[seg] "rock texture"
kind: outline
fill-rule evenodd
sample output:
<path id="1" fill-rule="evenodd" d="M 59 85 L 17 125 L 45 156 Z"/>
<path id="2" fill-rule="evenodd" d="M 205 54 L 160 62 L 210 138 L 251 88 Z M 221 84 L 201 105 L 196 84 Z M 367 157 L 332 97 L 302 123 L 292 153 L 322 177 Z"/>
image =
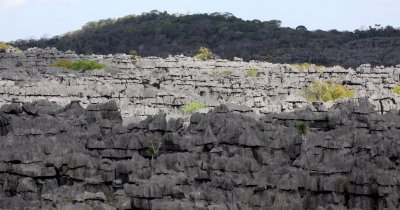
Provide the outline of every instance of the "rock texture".
<path id="1" fill-rule="evenodd" d="M 212 210 L 239 209 L 400 209 L 399 198 L 400 116 L 398 111 L 392 110 L 382 115 L 375 112 L 373 106 L 366 100 L 340 103 L 328 110 L 319 104 L 292 113 L 269 113 L 258 119 L 235 113 L 229 106 L 221 105 L 206 114 L 194 113 L 190 119 L 190 124 L 186 125 L 182 119 L 166 119 L 164 114 L 152 116 L 143 121 L 124 126 L 117 104 L 113 101 L 103 104 L 89 105 L 85 110 L 77 100 L 64 107 L 46 100 L 20 104 L 14 103 L 0 107 L 0 209 L 97 209 L 101 210 L 124 209 L 207 209 Z M 303 123 L 310 129 L 305 133 L 298 133 L 298 126 Z"/>
<path id="2" fill-rule="evenodd" d="M 71 100 L 79 100 L 84 108 L 92 104 L 105 103 L 111 99 L 116 101 L 124 121 L 128 122 L 143 119 L 148 116 L 157 114 L 161 111 L 167 114 L 167 118 L 181 116 L 181 105 L 191 101 L 204 101 L 211 109 L 221 104 L 232 104 L 251 107 L 257 114 L 272 112 L 288 112 L 307 105 L 303 95 L 308 84 L 316 79 L 327 80 L 347 85 L 356 92 L 356 98 L 367 97 L 380 113 L 385 113 L 392 109 L 399 109 L 400 96 L 392 93 L 392 88 L 400 82 L 400 66 L 392 67 L 373 67 L 367 64 L 354 69 L 345 69 L 339 66 L 327 68 L 313 66 L 309 69 L 301 70 L 293 66 L 285 64 L 275 64 L 254 61 L 250 62 L 244 62 L 239 59 L 234 61 L 220 60 L 201 61 L 181 56 L 170 57 L 165 59 L 150 57 L 137 61 L 131 56 L 122 54 L 118 55 L 77 55 L 70 51 L 62 52 L 53 48 L 43 49 L 33 48 L 26 51 L 9 50 L 5 52 L 0 52 L 0 104 L 31 102 L 42 99 L 47 99 L 65 107 Z M 80 73 L 48 66 L 60 59 L 69 59 L 74 60 L 83 59 L 96 60 L 107 65 L 106 69 L 89 72 Z M 249 68 L 259 69 L 256 77 L 246 76 Z"/>

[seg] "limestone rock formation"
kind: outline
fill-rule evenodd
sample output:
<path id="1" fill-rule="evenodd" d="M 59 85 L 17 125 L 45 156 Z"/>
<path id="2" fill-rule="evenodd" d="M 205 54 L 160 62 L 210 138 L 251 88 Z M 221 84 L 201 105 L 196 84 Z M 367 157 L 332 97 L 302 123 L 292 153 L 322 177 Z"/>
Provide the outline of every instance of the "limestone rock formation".
<path id="1" fill-rule="evenodd" d="M 47 101 L 29 102 L 23 104 L 13 103 L 3 106 L 0 110 L 0 209 L 197 209 L 385 209 L 400 209 L 399 196 L 400 118 L 399 111 L 393 110 L 378 115 L 367 99 L 356 102 L 346 102 L 335 105 L 328 110 L 313 107 L 289 113 L 269 113 L 258 119 L 233 112 L 223 104 L 206 114 L 196 113 L 190 117 L 190 124 L 186 125 L 182 119 L 165 119 L 166 115 L 152 116 L 143 121 L 124 126 L 117 104 L 112 100 L 104 104 L 89 105 L 85 110 L 77 100 L 64 107 Z M 299 133 L 298 125 L 306 124 L 306 132 Z"/>
<path id="2" fill-rule="evenodd" d="M 275 64 L 255 61 L 244 62 L 239 59 L 234 61 L 220 60 L 201 61 L 186 57 L 180 56 L 165 58 L 148 57 L 137 61 L 131 56 L 122 54 L 116 55 L 77 55 L 70 51 L 62 52 L 52 48 L 43 49 L 33 48 L 26 51 L 13 51 L 0 53 L 0 105 L 14 103 L 32 102 L 36 100 L 46 99 L 64 107 L 74 100 L 79 100 L 84 108 L 92 104 L 105 103 L 111 99 L 115 100 L 125 122 L 137 122 L 145 118 L 162 112 L 167 114 L 167 118 L 182 116 L 181 107 L 186 103 L 193 101 L 203 101 L 208 107 L 213 108 L 221 104 L 232 104 L 238 112 L 247 113 L 251 110 L 260 115 L 271 112 L 288 112 L 293 111 L 308 104 L 304 97 L 304 93 L 308 84 L 317 79 L 328 80 L 341 84 L 345 84 L 356 92 L 356 98 L 368 97 L 369 101 L 375 105 L 377 111 L 385 113 L 392 109 L 400 109 L 400 96 L 392 93 L 393 87 L 400 83 L 400 66 L 394 67 L 373 67 L 369 65 L 363 65 L 355 69 L 347 69 L 337 66 L 329 68 L 315 66 L 308 69 L 302 69 L 292 65 L 284 64 Z M 87 72 L 78 72 L 48 66 L 59 59 L 80 60 L 94 60 L 108 65 L 105 69 Z M 250 68 L 258 70 L 256 77 L 248 76 L 246 71 Z"/>

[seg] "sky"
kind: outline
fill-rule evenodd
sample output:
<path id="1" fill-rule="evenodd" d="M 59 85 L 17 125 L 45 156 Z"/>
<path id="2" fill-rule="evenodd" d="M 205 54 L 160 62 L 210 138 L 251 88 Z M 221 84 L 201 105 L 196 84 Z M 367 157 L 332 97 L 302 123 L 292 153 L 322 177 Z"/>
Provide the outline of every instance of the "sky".
<path id="1" fill-rule="evenodd" d="M 0 0 L 0 41 L 11 41 L 20 39 L 49 37 L 80 29 L 86 22 L 109 18 L 116 18 L 134 14 L 138 15 L 153 10 L 166 11 L 170 13 L 192 14 L 197 13 L 229 12 L 237 17 L 247 20 L 257 19 L 264 21 L 273 19 L 282 21 L 282 27 L 296 27 L 303 24 L 310 30 L 325 30 L 336 29 L 342 31 L 346 30 L 351 31 L 379 24 L 383 26 L 390 25 L 396 28 L 400 27 L 400 0 L 139 0 L 22 0 Z"/>

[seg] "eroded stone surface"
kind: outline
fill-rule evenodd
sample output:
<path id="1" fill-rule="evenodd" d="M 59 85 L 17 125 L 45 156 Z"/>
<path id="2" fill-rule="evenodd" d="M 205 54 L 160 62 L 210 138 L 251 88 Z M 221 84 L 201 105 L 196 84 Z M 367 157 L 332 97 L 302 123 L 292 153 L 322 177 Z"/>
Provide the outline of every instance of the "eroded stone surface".
<path id="1" fill-rule="evenodd" d="M 115 100 L 121 111 L 122 118 L 128 122 L 137 121 L 146 117 L 162 112 L 166 113 L 168 118 L 182 116 L 181 105 L 191 101 L 204 101 L 211 109 L 221 104 L 234 104 L 236 111 L 244 113 L 248 112 L 250 107 L 257 114 L 272 112 L 287 112 L 308 105 L 303 96 L 307 85 L 316 79 L 330 80 L 336 83 L 345 84 L 355 91 L 357 98 L 367 97 L 378 112 L 385 113 L 392 109 L 400 109 L 400 96 L 392 93 L 392 88 L 400 82 L 400 66 L 394 67 L 373 67 L 364 64 L 356 69 L 345 69 L 338 66 L 327 68 L 313 68 L 301 71 L 286 64 L 274 64 L 263 62 L 251 62 L 219 60 L 201 61 L 186 57 L 178 56 L 163 59 L 154 57 L 150 57 L 135 61 L 132 56 L 124 55 L 77 55 L 70 51 L 66 52 L 61 52 L 55 49 L 37 49 L 33 48 L 23 52 L 14 51 L 0 54 L 0 104 L 30 102 L 41 99 L 45 99 L 55 102 L 60 105 L 65 106 L 73 100 L 79 100 L 84 108 L 91 104 L 104 103 L 111 99 Z M 105 69 L 91 72 L 79 73 L 64 69 L 48 67 L 58 59 L 85 59 L 96 60 L 107 65 Z M 258 77 L 247 77 L 247 71 L 250 67 L 258 69 Z M 222 74 L 228 70 L 229 74 Z"/>
<path id="2" fill-rule="evenodd" d="M 258 119 L 231 112 L 227 106 L 220 106 L 206 114 L 197 113 L 191 116 L 189 125 L 185 126 L 182 119 L 165 120 L 165 114 L 150 117 L 143 121 L 124 126 L 116 103 L 112 101 L 105 104 L 89 105 L 86 110 L 76 101 L 63 108 L 54 103 L 44 101 L 22 104 L 10 104 L 1 108 L 0 165 L 0 209 L 175 209 L 372 209 L 400 209 L 399 198 L 400 116 L 396 109 L 382 115 L 375 112 L 374 108 L 366 99 L 356 103 L 348 102 L 339 103 L 328 110 L 313 107 L 289 113 L 269 113 Z M 297 126 L 303 122 L 310 128 L 305 135 L 298 134 Z M 156 151 L 149 154 L 149 147 Z"/>

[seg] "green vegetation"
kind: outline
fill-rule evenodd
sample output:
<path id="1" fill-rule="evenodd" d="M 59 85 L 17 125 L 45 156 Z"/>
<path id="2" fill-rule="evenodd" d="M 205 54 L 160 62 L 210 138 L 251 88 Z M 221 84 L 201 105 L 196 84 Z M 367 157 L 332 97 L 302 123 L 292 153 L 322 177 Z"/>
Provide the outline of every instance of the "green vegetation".
<path id="1" fill-rule="evenodd" d="M 136 61 L 141 59 L 142 58 L 138 53 L 136 50 L 130 50 L 129 53 L 129 55 L 133 56 Z"/>
<path id="2" fill-rule="evenodd" d="M 152 159 L 154 159 L 155 155 L 156 157 L 159 152 L 160 145 L 158 144 L 154 145 L 153 141 L 152 144 L 149 148 L 148 147 L 147 153 L 150 157 L 151 156 Z"/>
<path id="3" fill-rule="evenodd" d="M 308 126 L 303 122 L 304 123 L 300 123 L 297 127 L 297 131 L 299 135 L 306 135 L 308 131 Z"/>
<path id="4" fill-rule="evenodd" d="M 136 50 L 130 50 L 129 53 L 129 55 L 131 55 L 135 57 L 136 56 L 138 56 L 138 54 Z"/>
<path id="5" fill-rule="evenodd" d="M 214 77 L 228 77 L 232 75 L 232 71 L 228 70 L 224 70 L 222 71 L 214 71 L 209 74 L 209 76 Z"/>
<path id="6" fill-rule="evenodd" d="M 60 36 L 50 38 L 23 40 L 16 41 L 14 45 L 23 49 L 31 47 L 55 47 L 60 50 L 72 50 L 79 54 L 103 54 L 129 53 L 131 49 L 136 49 L 140 55 L 164 57 L 171 55 L 183 54 L 193 56 L 200 46 L 206 46 L 214 53 L 225 59 L 242 58 L 246 60 L 264 60 L 276 63 L 296 63 L 313 62 L 319 65 L 331 66 L 336 65 L 357 67 L 361 64 L 367 62 L 373 66 L 378 65 L 390 66 L 398 64 L 398 60 L 388 61 L 383 62 L 378 60 L 382 55 L 378 53 L 372 58 L 362 57 L 368 60 L 359 59 L 349 64 L 349 58 L 330 59 L 331 56 L 343 51 L 347 51 L 351 47 L 368 40 L 378 39 L 372 42 L 378 44 L 381 40 L 390 37 L 396 39 L 400 38 L 400 29 L 389 26 L 384 27 L 374 26 L 352 32 L 333 30 L 328 31 L 316 30 L 311 31 L 303 26 L 294 28 L 282 27 L 279 20 L 262 21 L 258 20 L 247 21 L 228 13 L 195 14 L 191 15 L 176 15 L 154 10 L 140 15 L 132 15 L 116 19 L 107 19 L 88 23 L 79 30 Z M 362 52 L 367 49 L 356 47 L 357 52 Z M 395 47 L 393 44 L 388 47 Z"/>
<path id="7" fill-rule="evenodd" d="M 114 195 L 110 195 L 112 196 L 107 196 L 106 199 L 106 203 L 111 204 L 116 204 L 118 202 L 118 198 Z"/>
<path id="8" fill-rule="evenodd" d="M 194 113 L 203 108 L 204 108 L 208 107 L 202 102 L 196 101 L 192 101 L 192 102 L 185 104 L 182 108 L 183 113 L 186 114 L 190 114 Z"/>
<path id="9" fill-rule="evenodd" d="M 259 72 L 260 71 L 256 68 L 251 68 L 247 69 L 247 76 L 250 77 L 257 77 Z"/>
<path id="10" fill-rule="evenodd" d="M 134 59 L 132 62 L 133 65 L 137 66 L 137 62 L 143 58 L 138 54 L 136 50 L 130 50 L 129 53 L 129 55 L 132 55 Z"/>
<path id="11" fill-rule="evenodd" d="M 55 67 L 63 68 L 72 69 L 73 62 L 72 62 L 69 60 L 62 59 L 62 60 L 57 61 L 57 62 L 50 65 L 50 66 Z"/>
<path id="12" fill-rule="evenodd" d="M 353 98 L 354 96 L 354 91 L 353 91 L 342 85 L 338 84 L 333 84 L 329 82 L 324 82 L 317 80 L 311 83 L 307 88 L 305 96 L 308 101 L 323 101 L 325 102 L 330 101 L 334 101 L 338 99 L 347 98 Z"/>
<path id="13" fill-rule="evenodd" d="M 71 62 L 73 61 L 62 59 L 64 60 L 60 60 L 50 66 L 54 67 L 65 68 L 77 71 L 85 71 L 90 70 L 101 69 L 105 67 L 105 65 L 103 64 L 101 64 L 95 61 L 81 61 Z"/>
<path id="14" fill-rule="evenodd" d="M 400 85 L 398 85 L 393 88 L 393 93 L 400 95 Z"/>
<path id="15" fill-rule="evenodd" d="M 205 47 L 201 47 L 196 55 L 194 55 L 194 58 L 202 60 L 208 60 L 212 58 L 213 54 L 210 49 L 209 49 Z"/>

